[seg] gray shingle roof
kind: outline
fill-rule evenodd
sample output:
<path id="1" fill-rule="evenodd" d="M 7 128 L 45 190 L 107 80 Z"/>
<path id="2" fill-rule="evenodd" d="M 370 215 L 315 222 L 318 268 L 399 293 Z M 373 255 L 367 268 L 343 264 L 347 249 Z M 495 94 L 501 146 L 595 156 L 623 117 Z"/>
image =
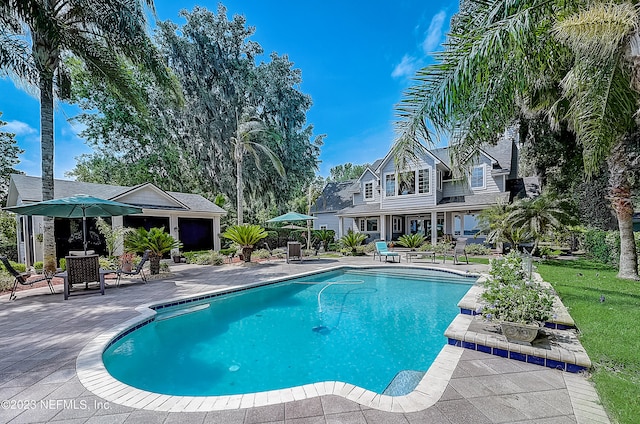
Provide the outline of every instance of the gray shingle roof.
<path id="1" fill-rule="evenodd" d="M 354 181 L 348 181 L 344 182 L 332 182 L 328 183 L 323 190 L 323 192 L 312 207 L 310 212 L 322 213 L 331 212 L 335 212 L 344 208 L 352 204 L 352 197 Z"/>
<path id="2" fill-rule="evenodd" d="M 68 197 L 80 194 L 86 194 L 97 197 L 110 200 L 122 195 L 135 189 L 141 186 L 130 187 L 72 181 L 62 180 L 56 179 L 54 183 L 54 198 Z M 164 191 L 165 193 L 186 206 L 188 211 L 199 212 L 206 212 L 220 214 L 226 214 L 226 211 L 202 196 L 197 194 L 184 193 Z M 37 202 L 42 200 L 41 178 L 31 176 L 12 174 L 11 178 L 23 202 Z M 144 207 L 153 207 L 153 205 L 144 205 Z M 158 207 L 160 210 L 164 207 Z"/>

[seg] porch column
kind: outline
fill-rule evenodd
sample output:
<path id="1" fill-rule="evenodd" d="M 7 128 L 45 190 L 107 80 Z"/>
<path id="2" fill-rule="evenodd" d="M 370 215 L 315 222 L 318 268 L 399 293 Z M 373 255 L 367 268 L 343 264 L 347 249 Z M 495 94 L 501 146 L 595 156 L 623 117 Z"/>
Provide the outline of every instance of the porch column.
<path id="1" fill-rule="evenodd" d="M 170 220 L 169 225 L 170 231 L 170 235 L 175 239 L 180 241 L 179 234 L 178 217 L 179 216 L 171 214 L 169 218 Z M 171 252 L 171 256 L 175 256 L 179 255 L 179 249 L 172 249 Z"/>
<path id="2" fill-rule="evenodd" d="M 113 216 L 111 220 L 112 224 L 112 229 L 115 231 L 120 231 L 123 227 L 123 216 Z M 113 254 L 120 257 L 124 252 L 124 245 L 123 238 L 119 237 L 117 242 L 115 246 L 114 245 L 114 250 Z"/>
<path id="3" fill-rule="evenodd" d="M 465 229 L 464 223 L 464 219 L 465 215 L 462 213 L 459 215 L 460 219 L 460 237 L 466 237 L 464 233 L 464 227 Z"/>
<path id="4" fill-rule="evenodd" d="M 342 237 L 344 235 L 343 224 L 343 217 L 338 217 L 338 232 L 337 237 L 338 239 Z"/>
<path id="5" fill-rule="evenodd" d="M 380 215 L 379 219 L 380 225 L 380 237 L 382 241 L 386 241 L 386 226 L 385 215 Z"/>
<path id="6" fill-rule="evenodd" d="M 220 236 L 221 230 L 220 216 L 215 216 L 213 219 L 213 229 L 212 227 L 213 234 L 213 238 L 214 250 L 219 251 L 221 248 L 221 240 Z"/>
<path id="7" fill-rule="evenodd" d="M 438 232 L 437 225 L 437 212 L 432 212 L 431 215 L 431 244 L 435 246 L 437 243 Z"/>

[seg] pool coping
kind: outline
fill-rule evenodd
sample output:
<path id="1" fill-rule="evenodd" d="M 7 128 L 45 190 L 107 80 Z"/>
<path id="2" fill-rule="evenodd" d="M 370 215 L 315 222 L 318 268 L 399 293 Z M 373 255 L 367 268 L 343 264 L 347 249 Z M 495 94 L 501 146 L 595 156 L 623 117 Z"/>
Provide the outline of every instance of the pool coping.
<path id="1" fill-rule="evenodd" d="M 88 343 L 78 356 L 76 362 L 76 370 L 79 380 L 89 391 L 110 402 L 139 409 L 174 412 L 204 412 L 236 409 L 270 405 L 312 398 L 325 395 L 336 395 L 370 408 L 388 412 L 414 412 L 423 410 L 435 404 L 443 394 L 464 350 L 445 344 L 419 383 L 411 393 L 401 396 L 390 396 L 376 393 L 351 384 L 337 381 L 327 381 L 288 388 L 240 395 L 216 396 L 181 396 L 165 395 L 135 388 L 119 381 L 109 374 L 101 357 L 107 348 L 125 334 L 134 330 L 154 320 L 157 314 L 156 307 L 184 301 L 196 302 L 204 298 L 277 283 L 316 274 L 344 269 L 360 269 L 385 268 L 378 266 L 357 266 L 349 265 L 334 267 L 272 279 L 250 284 L 214 290 L 197 295 L 140 305 L 135 308 L 140 315 L 130 319 L 101 334 Z M 448 269 L 411 266 L 405 265 L 397 268 L 443 271 L 466 277 L 478 274 Z"/>

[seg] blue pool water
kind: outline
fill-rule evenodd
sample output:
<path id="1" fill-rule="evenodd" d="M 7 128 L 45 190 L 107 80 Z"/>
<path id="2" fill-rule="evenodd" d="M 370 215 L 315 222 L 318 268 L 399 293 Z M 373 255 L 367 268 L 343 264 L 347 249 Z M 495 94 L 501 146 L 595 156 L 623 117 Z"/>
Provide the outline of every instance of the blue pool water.
<path id="1" fill-rule="evenodd" d="M 325 381 L 343 381 L 381 394 L 401 370 L 426 371 L 446 342 L 443 332 L 458 312 L 457 303 L 475 280 L 443 272 L 396 268 L 393 273 L 383 270 L 338 270 L 216 297 L 203 302 L 163 309 L 152 322 L 118 340 L 104 352 L 103 359 L 107 369 L 114 377 L 131 386 L 161 394 L 201 396 L 240 394 L 278 389 Z"/>

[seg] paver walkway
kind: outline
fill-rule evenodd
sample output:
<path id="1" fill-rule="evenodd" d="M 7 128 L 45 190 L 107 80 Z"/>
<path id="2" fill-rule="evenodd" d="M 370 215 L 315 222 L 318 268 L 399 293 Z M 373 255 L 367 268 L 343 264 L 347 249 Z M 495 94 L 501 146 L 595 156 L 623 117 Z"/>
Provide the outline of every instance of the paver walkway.
<path id="1" fill-rule="evenodd" d="M 338 396 L 323 396 L 276 405 L 217 412 L 197 413 L 177 413 L 137 410 L 106 402 L 89 391 L 78 380 L 75 369 L 77 356 L 86 344 L 104 331 L 137 315 L 135 307 L 145 303 L 185 296 L 220 288 L 250 283 L 260 279 L 275 278 L 343 264 L 371 265 L 371 257 L 311 260 L 288 265 L 283 261 L 273 261 L 249 266 L 227 265 L 220 267 L 172 265 L 173 276 L 144 285 L 136 283 L 108 289 L 105 296 L 96 295 L 78 296 L 63 302 L 62 294 L 48 295 L 45 288 L 19 292 L 17 301 L 10 302 L 7 294 L 0 298 L 0 423 L 28 423 L 51 422 L 82 423 L 267 423 L 444 423 L 449 424 L 480 423 L 608 423 L 607 418 L 591 385 L 583 377 L 529 364 L 465 350 L 442 397 L 435 405 L 420 412 L 402 414 L 385 412 L 367 408 Z M 485 267 L 479 265 L 445 265 L 460 270 L 479 271 Z M 433 266 L 430 262 L 419 266 Z"/>

